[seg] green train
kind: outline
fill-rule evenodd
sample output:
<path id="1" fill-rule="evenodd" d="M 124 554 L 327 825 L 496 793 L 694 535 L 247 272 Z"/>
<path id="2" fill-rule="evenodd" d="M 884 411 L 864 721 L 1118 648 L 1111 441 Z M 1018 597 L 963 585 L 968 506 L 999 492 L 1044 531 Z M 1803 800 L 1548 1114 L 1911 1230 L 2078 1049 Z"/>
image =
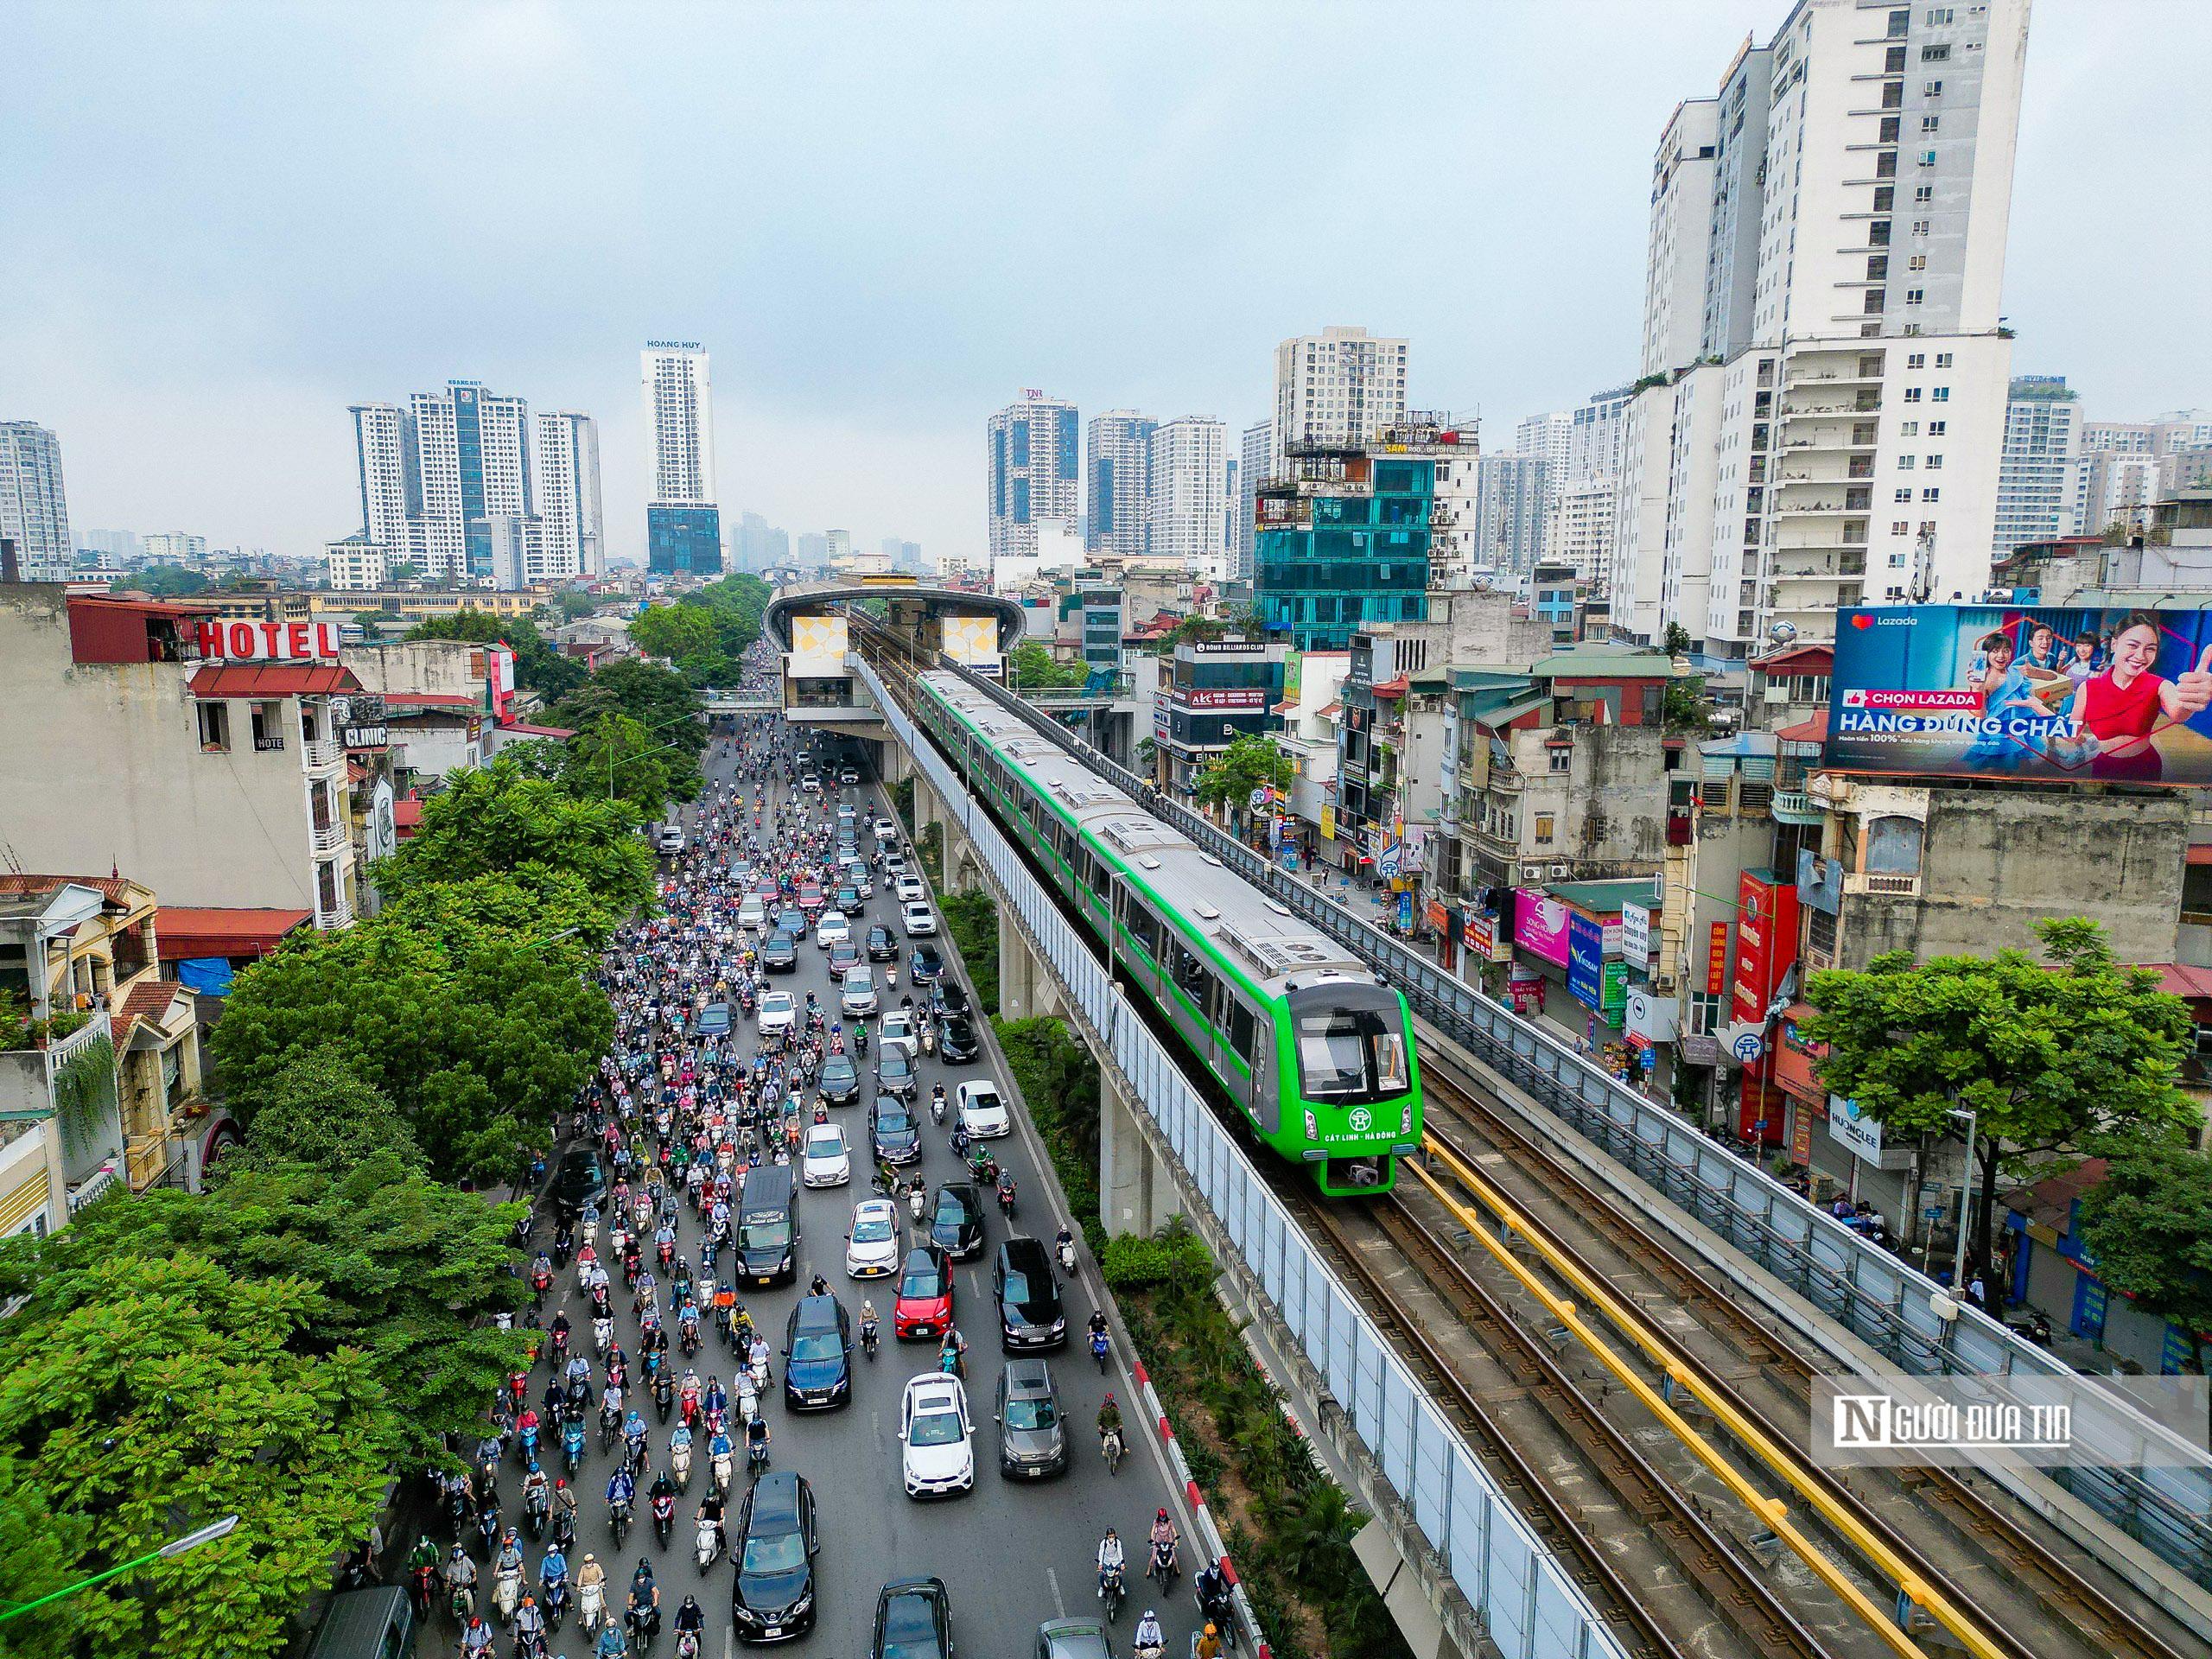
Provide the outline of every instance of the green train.
<path id="1" fill-rule="evenodd" d="M 1109 952 L 1124 985 L 1155 1008 L 1208 1074 L 1218 1081 L 1262 1143 L 1304 1168 L 1325 1196 L 1353 1198 L 1391 1190 L 1397 1159 L 1417 1151 L 1421 1139 L 1421 1082 L 1408 1002 L 1335 941 L 1246 881 L 1058 746 L 954 674 L 935 671 L 918 677 L 917 715 L 984 803 Z"/>

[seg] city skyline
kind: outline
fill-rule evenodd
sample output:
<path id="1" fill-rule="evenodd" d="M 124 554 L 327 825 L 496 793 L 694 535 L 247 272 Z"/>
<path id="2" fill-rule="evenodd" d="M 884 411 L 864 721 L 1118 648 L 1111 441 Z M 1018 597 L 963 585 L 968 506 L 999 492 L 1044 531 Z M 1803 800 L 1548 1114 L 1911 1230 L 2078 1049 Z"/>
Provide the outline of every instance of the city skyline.
<path id="1" fill-rule="evenodd" d="M 862 546 L 894 533 L 957 557 L 982 547 L 981 426 L 1024 385 L 1045 385 L 1083 409 L 1206 410 L 1238 431 L 1268 411 L 1274 344 L 1338 323 L 1412 341 L 1411 404 L 1482 412 L 1491 449 L 1527 414 L 1568 407 L 1635 369 L 1651 142 L 1678 97 L 1705 94 L 1745 34 L 1767 35 L 1788 7 L 1761 0 L 1727 8 L 1620 8 L 1618 27 L 1524 14 L 1425 13 L 1418 60 L 1393 56 L 1399 30 L 1348 35 L 1318 9 L 1176 18 L 1176 72 L 1122 19 L 1017 25 L 973 63 L 896 24 L 836 73 L 860 118 L 830 129 L 789 119 L 823 37 L 804 18 L 747 11 L 677 54 L 650 22 L 626 39 L 574 9 L 519 6 L 430 14 L 411 35 L 325 15 L 185 23 L 150 9 L 119 35 L 55 6 L 18 14 L 27 96 L 0 116 L 18 168 L 0 192 L 27 234 L 0 252 L 17 304 L 0 327 L 6 419 L 35 421 L 59 436 L 79 523 L 196 530 L 305 557 L 344 528 L 357 486 L 346 409 L 365 387 L 474 378 L 601 417 L 609 556 L 641 557 L 646 481 L 633 352 L 673 330 L 718 352 L 717 493 L 785 524 L 848 524 Z M 2100 159 L 2122 135 L 2152 155 L 2195 153 L 2184 67 L 2212 43 L 2212 16 L 2183 6 L 2130 7 L 2149 28 L 2109 28 L 2112 8 L 2044 0 L 2036 7 L 2005 290 L 2016 372 L 2065 374 L 2091 419 L 2136 420 L 2204 402 L 2212 367 L 2198 330 L 2146 334 L 2135 318 L 2185 315 L 2209 232 L 2173 209 L 2158 169 L 2112 169 Z M 1421 203 L 1425 232 L 1345 262 L 1281 261 L 1270 231 L 1213 212 L 1217 184 L 1274 148 L 1291 121 L 1320 118 L 1319 192 L 1358 184 L 1378 211 Z M 1048 192 L 974 245 L 973 163 L 1000 136 L 980 100 L 1010 77 L 1101 118 L 1052 167 L 1069 173 L 1083 222 L 1041 236 Z M 428 133 L 476 158 L 518 213 L 601 195 L 626 204 L 584 232 L 581 256 L 499 262 L 452 231 L 474 200 L 440 184 Z M 1405 78 L 1389 125 L 1367 109 L 1298 114 L 1270 90 L 1320 40 Z M 633 136 L 632 59 L 682 83 L 736 73 L 755 96 L 646 141 Z M 493 149 L 498 128 L 604 83 L 556 162 Z M 674 259 L 675 194 L 704 188 L 711 216 L 773 228 L 704 258 Z M 2082 238 L 2076 203 L 2091 194 L 2158 245 L 2147 260 Z M 1595 122 L 1487 62 L 1571 66 Z M 1455 229 L 1428 213 L 1441 169 L 1487 207 L 1480 229 Z M 375 214 L 390 258 L 331 263 L 323 245 Z M 150 96 L 155 78 L 191 73 L 210 92 L 184 111 Z M 689 175 L 741 152 L 769 156 L 742 187 Z M 887 237 L 911 250 L 897 263 L 839 257 Z M 252 180 L 233 200 L 184 185 L 224 175 Z M 1092 255 L 1109 219 L 1121 234 L 1110 278 Z M 372 75 L 391 94 L 369 112 L 346 89 Z M 2122 74 L 2133 91 L 2125 118 L 2099 90 Z M 259 122 L 297 124 L 300 143 L 271 146 Z M 118 229 L 174 257 L 130 261 Z"/>

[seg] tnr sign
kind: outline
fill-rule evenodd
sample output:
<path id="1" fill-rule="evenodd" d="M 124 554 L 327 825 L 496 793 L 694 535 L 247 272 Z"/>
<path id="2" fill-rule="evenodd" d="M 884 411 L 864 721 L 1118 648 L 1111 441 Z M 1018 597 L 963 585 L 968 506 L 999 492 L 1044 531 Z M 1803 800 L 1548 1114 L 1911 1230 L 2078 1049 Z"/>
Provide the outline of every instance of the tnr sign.
<path id="1" fill-rule="evenodd" d="M 209 660 L 302 662 L 339 659 L 340 651 L 340 631 L 335 624 L 319 622 L 259 622 L 210 620 L 199 623 L 195 635 L 202 658 Z"/>

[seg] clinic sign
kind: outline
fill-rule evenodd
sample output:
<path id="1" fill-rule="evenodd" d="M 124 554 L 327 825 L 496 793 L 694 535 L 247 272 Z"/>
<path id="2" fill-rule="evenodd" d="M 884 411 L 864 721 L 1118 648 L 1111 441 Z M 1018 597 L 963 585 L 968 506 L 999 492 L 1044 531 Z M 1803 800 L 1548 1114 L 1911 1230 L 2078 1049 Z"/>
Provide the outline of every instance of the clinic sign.
<path id="1" fill-rule="evenodd" d="M 1640 969 L 1648 967 L 1650 947 L 1650 910 L 1643 905 L 1624 903 L 1619 926 L 1619 955 L 1628 963 Z"/>
<path id="2" fill-rule="evenodd" d="M 336 662 L 340 652 L 340 629 L 336 624 L 320 622 L 282 622 L 208 620 L 198 624 L 194 636 L 202 659 L 213 662 Z"/>
<path id="3" fill-rule="evenodd" d="M 2008 778 L 2200 786 L 2212 785 L 2212 613 L 2188 610 L 1928 605 L 1849 609 L 1838 613 L 1829 723 L 1821 763 L 1823 767 L 1890 774 Z"/>

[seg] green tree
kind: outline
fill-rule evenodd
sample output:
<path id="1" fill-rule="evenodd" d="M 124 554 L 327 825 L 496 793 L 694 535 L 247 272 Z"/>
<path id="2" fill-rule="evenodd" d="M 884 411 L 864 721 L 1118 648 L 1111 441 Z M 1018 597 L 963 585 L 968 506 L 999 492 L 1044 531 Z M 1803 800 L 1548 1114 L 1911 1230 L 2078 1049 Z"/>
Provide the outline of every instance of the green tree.
<path id="1" fill-rule="evenodd" d="M 1204 615 L 1192 615 L 1182 619 L 1156 643 L 1155 651 L 1159 656 L 1173 657 L 1176 646 L 1185 643 L 1198 643 L 1219 640 L 1230 632 L 1230 625 L 1223 618 Z"/>
<path id="2" fill-rule="evenodd" d="M 481 930 L 495 937 L 504 935 L 536 957 L 561 962 L 581 976 L 588 972 L 595 956 L 630 912 L 601 900 L 577 873 L 533 861 L 512 871 L 473 876 L 453 881 L 431 881 L 410 889 L 385 908 L 378 919 L 415 927 L 463 948 L 470 943 L 469 930 Z"/>
<path id="3" fill-rule="evenodd" d="M 278 1079 L 296 1060 L 325 1048 L 397 1105 L 439 1175 L 486 1183 L 512 1175 L 521 1150 L 544 1147 L 552 1114 L 575 1096 L 613 1035 L 613 1014 L 604 993 L 582 977 L 566 949 L 449 919 L 430 932 L 401 907 L 402 912 L 289 945 L 241 973 L 210 1043 L 231 1107 L 248 1126 L 274 1096 Z"/>
<path id="4" fill-rule="evenodd" d="M 387 582 L 394 584 L 411 581 L 421 581 L 424 575 L 423 568 L 410 561 L 402 560 L 388 564 L 386 571 Z"/>
<path id="5" fill-rule="evenodd" d="M 1667 681 L 1662 696 L 1662 721 L 1668 730 L 1704 733 L 1709 728 L 1709 713 L 1704 693 L 1705 680 L 1701 676 L 1675 677 Z"/>
<path id="6" fill-rule="evenodd" d="M 738 658 L 760 637 L 765 612 L 772 593 L 767 583 L 759 576 L 739 572 L 683 596 L 679 605 L 704 609 L 716 630 L 721 655 L 731 658 Z"/>
<path id="7" fill-rule="evenodd" d="M 216 1176 L 226 1182 L 244 1171 L 265 1169 L 275 1165 L 305 1166 L 336 1179 L 372 1158 L 395 1158 L 404 1168 L 419 1169 L 425 1160 L 410 1129 L 389 1097 L 359 1078 L 336 1053 L 320 1050 L 297 1055 L 271 1077 L 264 1104 L 253 1121 L 251 1138 L 217 1165 Z"/>
<path id="8" fill-rule="evenodd" d="M 377 891 L 391 903 L 428 883 L 457 881 L 484 874 L 514 874 L 533 865 L 575 874 L 599 902 L 622 915 L 651 901 L 656 890 L 652 855 L 633 832 L 639 818 L 626 802 L 583 798 L 546 779 L 527 775 L 516 765 L 500 758 L 486 767 L 461 769 L 448 775 L 444 789 L 425 800 L 417 832 L 371 871 Z"/>
<path id="9" fill-rule="evenodd" d="M 1671 657 L 1688 657 L 1690 647 L 1690 631 L 1677 621 L 1667 624 L 1667 638 L 1659 648 Z"/>
<path id="10" fill-rule="evenodd" d="M 563 782 L 571 793 L 583 798 L 613 798 L 628 803 L 640 819 L 658 817 L 670 801 L 687 792 L 680 787 L 696 771 L 686 747 L 664 744 L 629 715 L 616 713 L 601 715 L 569 741 Z"/>
<path id="11" fill-rule="evenodd" d="M 593 595 L 574 589 L 563 589 L 554 596 L 556 607 L 563 621 L 572 621 L 593 614 L 598 603 Z"/>
<path id="12" fill-rule="evenodd" d="M 2037 924 L 2048 965 L 2012 949 L 1989 957 L 1942 957 L 1917 966 L 1905 952 L 1878 957 L 1865 971 L 1820 971 L 1808 976 L 1806 998 L 1819 1012 L 1800 1027 L 1805 1039 L 1828 1050 L 1818 1070 L 1825 1087 L 1859 1103 L 1894 1136 L 1962 1137 L 1967 1111 L 1975 1115 L 1978 1195 L 1969 1243 L 1971 1267 L 1983 1273 L 1993 1312 L 2001 1312 L 2002 1286 L 1990 1267 L 1992 1221 L 1999 1173 L 2025 1173 L 2050 1162 L 2167 1138 L 2196 1116 L 2175 1084 L 2181 1059 L 2194 1039 L 2186 1004 L 2160 989 L 2155 973 L 2118 965 L 2099 925 L 2079 918 Z"/>
<path id="13" fill-rule="evenodd" d="M 1192 785 L 1196 798 L 1202 804 L 1227 807 L 1232 813 L 1249 818 L 1251 793 L 1264 785 L 1287 791 L 1294 778 L 1291 760 L 1269 737 L 1241 734 L 1201 772 Z"/>
<path id="14" fill-rule="evenodd" d="M 1020 692 L 1080 688 L 1087 681 L 1088 669 L 1081 664 L 1061 664 L 1046 646 L 1033 640 L 1018 644 L 1011 656 L 1011 686 Z"/>
<path id="15" fill-rule="evenodd" d="M 46 1274 L 82 1274 L 96 1262 L 118 1256 L 204 1258 L 238 1281 L 298 1281 L 314 1287 L 286 1341 L 291 1354 L 329 1359 L 349 1349 L 367 1353 L 391 1402 L 410 1466 L 448 1461 L 442 1437 L 473 1440 L 487 1401 L 523 1360 L 528 1338 L 489 1323 L 492 1313 L 519 1307 L 527 1293 L 507 1270 L 513 1258 L 506 1238 L 521 1205 L 499 1205 L 429 1179 L 414 1160 L 391 1150 L 369 1154 L 340 1168 L 276 1160 L 231 1170 L 207 1196 L 162 1189 L 89 1210 L 41 1262 Z"/>
<path id="16" fill-rule="evenodd" d="M 426 620 L 408 632 L 409 640 L 454 640 L 481 644 L 505 644 L 514 649 L 518 683 L 550 701 L 573 690 L 584 683 L 588 673 L 582 664 L 556 651 L 539 633 L 534 623 L 526 616 L 502 617 L 465 606 L 449 615 Z"/>
<path id="17" fill-rule="evenodd" d="M 2134 1299 L 2145 1312 L 2176 1324 L 2190 1337 L 2193 1370 L 2202 1374 L 2206 1369 L 2202 1332 L 2212 1330 L 2212 1158 L 2183 1144 L 2149 1142 L 2119 1152 L 2108 1163 L 2104 1181 L 2083 1196 L 2078 1230 L 2101 1280 Z"/>
<path id="18" fill-rule="evenodd" d="M 190 596 L 204 592 L 211 586 L 209 580 L 204 574 L 175 564 L 158 564 L 145 568 L 133 580 L 133 585 L 150 596 L 157 598 Z"/>
<path id="19" fill-rule="evenodd" d="M 606 715 L 626 715 L 652 734 L 656 743 L 673 745 L 694 761 L 706 746 L 707 733 L 693 688 L 682 674 L 637 658 L 625 658 L 608 664 L 554 708 L 552 717 L 556 723 L 581 732 Z M 702 785 L 696 764 L 672 779 L 674 795 L 687 798 Z"/>
<path id="20" fill-rule="evenodd" d="M 187 1529 L 235 1512 L 241 1523 L 228 1537 L 66 1598 L 10 1624 L 10 1650 L 28 1659 L 79 1659 L 86 1654 L 162 1654 L 169 1659 L 223 1659 L 280 1653 L 290 1645 L 289 1617 L 308 1596 L 327 1586 L 334 1557 L 369 1534 L 403 1436 L 370 1355 L 347 1349 L 325 1357 L 296 1354 L 289 1344 L 321 1300 L 315 1287 L 300 1278 L 243 1279 L 199 1256 L 94 1255 L 74 1242 L 98 1207 L 54 1239 L 0 1251 L 0 1274 L 24 1284 L 29 1300 L 0 1326 L 0 1514 L 39 1517 L 48 1562 L 22 1589 L 60 1587 L 155 1549 Z M 46 1271 L 40 1251 L 70 1254 L 67 1270 Z"/>
<path id="21" fill-rule="evenodd" d="M 716 650 L 720 638 L 712 619 L 702 607 L 665 605 L 652 607 L 632 621 L 629 636 L 635 645 L 648 654 L 674 660 Z"/>

